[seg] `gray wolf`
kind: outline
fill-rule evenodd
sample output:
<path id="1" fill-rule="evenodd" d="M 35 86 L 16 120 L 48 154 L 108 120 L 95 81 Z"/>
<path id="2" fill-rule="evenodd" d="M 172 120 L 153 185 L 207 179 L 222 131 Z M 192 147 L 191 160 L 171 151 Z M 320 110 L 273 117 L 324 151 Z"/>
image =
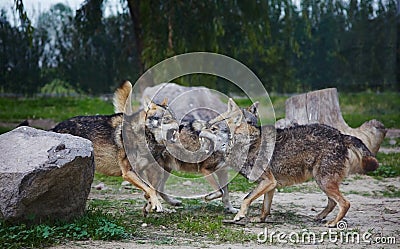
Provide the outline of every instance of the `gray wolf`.
<path id="1" fill-rule="evenodd" d="M 129 114 L 125 108 L 125 104 L 132 90 L 132 86 L 130 82 L 126 81 L 117 89 L 114 95 L 114 106 L 117 113 L 110 115 L 82 116 L 74 117 L 57 124 L 51 131 L 70 134 L 88 139 L 93 142 L 96 171 L 109 176 L 121 176 L 135 186 L 144 191 L 145 196 L 148 201 L 143 210 L 144 215 L 153 210 L 158 212 L 162 212 L 162 206 L 157 196 L 156 190 L 139 176 L 138 170 L 149 166 L 154 155 L 161 155 L 165 149 L 166 144 L 175 142 L 175 135 L 179 127 L 172 114 L 168 109 L 167 104 L 167 99 L 160 104 L 156 104 L 148 100 L 144 109 L 135 113 Z M 147 145 L 142 143 L 147 139 Z M 151 155 L 145 151 L 150 150 Z"/>
<path id="2" fill-rule="evenodd" d="M 150 183 L 158 189 L 161 197 L 171 205 L 181 205 L 180 201 L 173 198 L 164 193 L 164 186 L 172 170 L 188 172 L 199 172 L 203 174 L 215 191 L 205 196 L 205 201 L 210 201 L 222 197 L 222 201 L 226 212 L 231 213 L 236 213 L 239 211 L 232 206 L 229 197 L 228 180 L 228 174 L 227 167 L 225 167 L 224 152 L 222 151 L 214 151 L 213 153 L 209 153 L 206 148 L 202 147 L 199 138 L 199 134 L 202 128 L 206 125 L 207 119 L 200 115 L 204 119 L 200 120 L 187 118 L 184 123 L 180 125 L 180 130 L 178 134 L 179 140 L 183 147 L 190 152 L 195 152 L 198 157 L 200 153 L 205 152 L 203 155 L 208 155 L 204 159 L 194 160 L 197 163 L 179 160 L 169 153 L 165 155 L 165 159 L 162 166 L 168 173 L 164 174 L 163 177 L 156 177 L 148 176 Z M 253 114 L 258 103 L 242 110 L 245 121 L 250 124 L 256 125 L 257 121 Z M 228 138 L 224 138 L 222 141 L 221 147 L 225 148 L 229 145 L 223 142 Z M 191 155 L 187 155 L 180 158 L 188 159 Z M 176 151 L 182 150 L 184 148 L 181 147 L 176 149 Z M 171 148 L 179 143 L 174 143 Z M 229 128 L 225 125 L 224 130 Z"/>
<path id="3" fill-rule="evenodd" d="M 226 211 L 232 213 L 236 213 L 239 211 L 233 207 L 229 199 L 228 186 L 228 173 L 227 168 L 222 166 L 223 158 L 222 153 L 218 152 L 208 155 L 207 152 L 203 153 L 205 160 L 195 159 L 191 156 L 199 152 L 204 152 L 200 145 L 198 134 L 207 121 L 216 116 L 215 113 L 205 110 L 197 111 L 188 113 L 182 118 L 178 133 L 179 143 L 169 144 L 169 151 L 175 151 L 173 155 L 164 150 L 161 157 L 157 157 L 157 162 L 163 170 L 157 167 L 150 167 L 144 168 L 140 173 L 157 191 L 164 200 L 171 205 L 178 206 L 182 204 L 180 201 L 165 193 L 165 185 L 172 171 L 197 172 L 203 174 L 215 191 L 205 196 L 205 200 L 208 201 L 221 197 Z M 127 93 L 125 94 L 118 94 L 119 98 L 114 98 L 114 105 L 119 107 L 116 111 L 123 109 L 124 105 L 127 100 L 125 98 L 131 96 Z M 176 153 L 181 154 L 180 158 L 184 158 L 186 160 L 180 160 L 175 157 Z M 182 151 L 187 151 L 190 153 L 183 155 Z"/>
<path id="4" fill-rule="evenodd" d="M 377 160 L 359 138 L 343 134 L 338 130 L 328 126 L 319 124 L 303 125 L 296 125 L 290 128 L 282 129 L 276 129 L 272 126 L 260 126 L 248 124 L 241 109 L 230 99 L 228 105 L 228 111 L 209 122 L 208 127 L 202 130 L 199 136 L 204 140 L 208 140 L 208 144 L 213 150 L 225 151 L 226 159 L 230 155 L 248 154 L 242 166 L 234 162 L 238 160 L 234 155 L 232 160 L 226 161 L 226 165 L 232 166 L 245 177 L 250 178 L 250 173 L 256 166 L 262 171 L 257 180 L 258 184 L 244 199 L 238 212 L 234 218 L 234 222 L 245 218 L 248 208 L 253 201 L 264 194 L 264 199 L 261 212 L 261 221 L 265 221 L 270 212 L 274 192 L 276 188 L 301 183 L 311 178 L 315 179 L 319 187 L 328 197 L 327 207 L 314 218 L 321 221 L 338 205 L 340 210 L 335 218 L 327 222 L 327 226 L 335 226 L 346 214 L 350 207 L 350 203 L 341 193 L 339 189 L 340 182 L 349 174 L 356 173 L 362 174 L 377 169 L 379 165 Z M 231 140 L 225 138 L 229 137 L 226 129 L 221 129 L 220 121 L 226 121 L 232 127 Z M 221 137 L 229 146 L 228 150 L 221 148 L 220 143 Z M 262 137 L 267 141 L 266 146 L 261 146 Z M 258 153 L 262 155 L 271 155 L 271 157 L 259 158 Z M 254 109 L 254 116 L 257 116 L 256 109 Z M 275 145 L 271 145 L 275 139 Z"/>

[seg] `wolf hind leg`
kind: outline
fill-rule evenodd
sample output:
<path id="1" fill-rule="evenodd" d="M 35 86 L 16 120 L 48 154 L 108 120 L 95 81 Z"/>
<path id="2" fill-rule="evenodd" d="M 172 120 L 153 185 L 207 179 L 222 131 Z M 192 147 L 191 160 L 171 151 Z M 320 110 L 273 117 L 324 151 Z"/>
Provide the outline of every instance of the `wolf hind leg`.
<path id="1" fill-rule="evenodd" d="M 275 188 L 270 191 L 264 194 L 264 198 L 261 215 L 260 220 L 261 222 L 265 222 L 267 217 L 268 215 L 269 217 L 272 203 L 272 201 L 275 191 Z"/>
<path id="2" fill-rule="evenodd" d="M 323 210 L 314 218 L 316 221 L 320 221 L 326 218 L 327 215 L 332 212 L 334 208 L 335 208 L 337 204 L 334 200 L 329 197 L 328 196 L 328 201 L 327 205 L 324 210 Z"/>
<path id="3" fill-rule="evenodd" d="M 275 189 L 277 183 L 276 180 L 271 171 L 270 171 L 263 173 L 263 180 L 260 181 L 256 188 L 249 193 L 244 199 L 242 202 L 241 207 L 239 211 L 234 218 L 234 221 L 238 221 L 246 217 L 247 212 L 248 208 L 253 201 L 262 195 L 274 189 Z"/>
<path id="4" fill-rule="evenodd" d="M 323 217 L 326 213 L 326 215 L 330 213 L 336 205 L 336 203 L 339 207 L 339 211 L 337 215 L 334 219 L 327 222 L 326 225 L 329 227 L 335 227 L 339 221 L 343 219 L 350 207 L 350 202 L 345 199 L 339 190 L 339 183 L 341 182 L 336 179 L 331 179 L 327 180 L 323 179 L 326 181 L 317 181 L 321 188 L 326 194 L 328 197 L 328 204 L 326 208 L 317 216 Z M 325 184 L 320 184 L 320 182 L 325 182 Z M 333 200 L 335 204 L 332 203 Z"/>

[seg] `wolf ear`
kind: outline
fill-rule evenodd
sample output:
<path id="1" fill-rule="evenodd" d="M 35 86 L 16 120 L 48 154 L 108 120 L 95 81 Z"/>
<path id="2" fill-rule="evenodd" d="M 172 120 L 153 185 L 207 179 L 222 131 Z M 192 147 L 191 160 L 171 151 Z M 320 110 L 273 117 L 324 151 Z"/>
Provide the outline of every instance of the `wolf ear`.
<path id="1" fill-rule="evenodd" d="M 257 101 L 255 102 L 250 106 L 247 108 L 248 111 L 253 114 L 257 116 L 258 116 L 257 113 L 258 108 L 259 104 L 259 102 Z"/>
<path id="2" fill-rule="evenodd" d="M 237 126 L 240 126 L 241 122 L 242 122 L 243 116 L 242 112 L 239 106 L 234 102 L 232 98 L 229 98 L 228 105 L 228 109 L 227 114 L 228 112 L 228 118 L 229 116 L 232 121 L 233 119 L 233 124 Z"/>
<path id="3" fill-rule="evenodd" d="M 238 110 L 240 110 L 240 107 L 234 102 L 232 98 L 229 98 L 228 103 L 228 111 L 226 112 L 232 112 Z"/>
<path id="4" fill-rule="evenodd" d="M 166 96 L 161 103 L 160 105 L 166 107 L 168 104 L 168 99 Z"/>
<path id="5" fill-rule="evenodd" d="M 237 110 L 231 118 L 233 120 L 233 124 L 236 126 L 240 126 L 242 123 L 243 118 L 243 114 L 242 111 L 239 110 L 238 112 Z"/>

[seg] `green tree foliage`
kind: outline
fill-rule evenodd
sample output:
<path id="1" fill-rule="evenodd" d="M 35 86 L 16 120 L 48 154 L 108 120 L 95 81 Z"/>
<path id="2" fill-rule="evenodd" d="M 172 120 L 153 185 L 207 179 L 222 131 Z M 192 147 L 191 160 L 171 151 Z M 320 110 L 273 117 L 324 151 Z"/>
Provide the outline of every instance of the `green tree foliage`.
<path id="1" fill-rule="evenodd" d="M 194 51 L 216 52 L 230 56 L 245 64 L 256 73 L 269 91 L 284 92 L 296 92 L 335 86 L 341 91 L 386 90 L 400 90 L 399 77 L 399 16 L 395 0 L 301 0 L 298 6 L 291 0 L 236 1 L 230 0 L 183 1 L 179 0 L 156 0 L 152 1 L 122 0 L 123 12 L 104 17 L 104 4 L 107 0 L 86 0 L 75 13 L 65 4 L 56 4 L 47 12 L 41 14 L 29 40 L 29 33 L 22 27 L 11 25 L 5 14 L 1 13 L 1 73 L 1 91 L 27 94 L 36 92 L 45 85 L 57 79 L 85 92 L 95 94 L 109 92 L 123 79 L 135 81 L 143 71 L 171 56 Z M 178 79 L 182 84 L 193 85 L 200 83 L 226 92 L 237 91 L 235 87 L 228 89 L 218 89 L 220 79 L 211 76 L 205 77 L 190 76 Z M 23 6 L 18 8 L 19 13 L 23 13 Z"/>

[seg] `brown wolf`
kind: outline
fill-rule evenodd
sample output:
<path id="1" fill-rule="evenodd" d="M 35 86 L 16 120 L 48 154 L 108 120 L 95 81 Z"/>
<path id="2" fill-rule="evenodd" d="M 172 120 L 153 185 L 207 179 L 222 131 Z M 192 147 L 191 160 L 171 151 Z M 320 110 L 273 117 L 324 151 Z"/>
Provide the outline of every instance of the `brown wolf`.
<path id="1" fill-rule="evenodd" d="M 162 103 L 158 105 L 148 100 L 144 110 L 131 114 L 124 114 L 125 110 L 125 102 L 120 101 L 129 99 L 132 88 L 131 82 L 126 81 L 116 91 L 114 97 L 114 106 L 118 113 L 111 115 L 81 116 L 75 117 L 62 122 L 56 125 L 51 131 L 62 133 L 66 133 L 78 136 L 88 139 L 93 142 L 96 171 L 109 176 L 121 176 L 135 186 L 144 191 L 148 202 L 143 210 L 145 214 L 153 210 L 158 212 L 162 211 L 162 207 L 157 197 L 156 191 L 154 187 L 142 180 L 137 171 L 144 168 L 151 163 L 153 155 L 161 155 L 165 149 L 166 142 L 175 142 L 175 134 L 178 129 L 178 124 L 173 117 L 167 108 L 167 104 L 166 100 Z M 146 139 L 148 144 L 144 144 Z M 130 164 L 135 162 L 135 166 Z M 150 151 L 150 155 L 146 150 Z"/>
<path id="2" fill-rule="evenodd" d="M 270 212 L 273 195 L 276 187 L 287 186 L 303 182 L 313 177 L 320 188 L 328 197 L 328 203 L 325 209 L 316 216 L 315 220 L 322 220 L 338 205 L 340 210 L 335 219 L 327 222 L 327 226 L 334 226 L 345 216 L 351 204 L 343 196 L 339 190 L 340 183 L 348 174 L 369 172 L 378 168 L 378 162 L 374 156 L 358 138 L 343 134 L 336 129 L 325 125 L 317 124 L 296 126 L 285 129 L 276 129 L 272 126 L 256 126 L 249 124 L 244 120 L 242 110 L 230 99 L 228 105 L 228 111 L 211 121 L 208 128 L 202 130 L 199 137 L 207 139 L 216 151 L 221 149 L 216 145 L 218 139 L 227 137 L 226 130 L 221 130 L 219 124 L 223 119 L 233 128 L 232 141 L 226 141 L 230 146 L 226 156 L 248 154 L 242 166 L 234 162 L 239 160 L 234 157 L 225 164 L 232 166 L 248 179 L 253 169 L 257 167 L 262 172 L 257 180 L 258 184 L 243 200 L 240 210 L 234 218 L 234 221 L 238 221 L 245 217 L 249 206 L 256 199 L 264 194 L 264 200 L 261 215 L 261 221 L 265 221 Z M 270 147 L 276 136 L 275 148 Z M 261 146 L 262 137 L 267 145 Z M 263 154 L 273 156 L 269 157 L 262 158 Z"/>

